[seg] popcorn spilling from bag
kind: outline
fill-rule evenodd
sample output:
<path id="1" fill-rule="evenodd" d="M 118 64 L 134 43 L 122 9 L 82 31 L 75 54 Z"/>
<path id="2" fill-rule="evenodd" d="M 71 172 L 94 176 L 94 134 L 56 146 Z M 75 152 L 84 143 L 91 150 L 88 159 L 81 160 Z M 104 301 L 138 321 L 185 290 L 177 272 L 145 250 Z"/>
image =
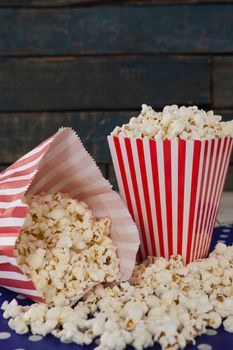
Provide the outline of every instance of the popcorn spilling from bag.
<path id="1" fill-rule="evenodd" d="M 29 306 L 20 306 L 15 299 L 10 302 L 3 302 L 4 318 L 9 319 L 9 326 L 19 334 L 23 334 L 30 331 L 34 334 L 45 335 L 51 333 L 65 343 L 89 344 L 95 341 L 97 350 L 122 350 L 128 345 L 132 345 L 135 349 L 140 350 L 156 343 L 160 344 L 163 350 L 175 350 L 195 342 L 195 337 L 206 332 L 207 327 L 218 328 L 222 322 L 227 332 L 233 332 L 233 246 L 229 246 L 219 243 L 207 259 L 195 261 L 185 266 L 179 256 L 172 256 L 168 261 L 163 258 L 150 258 L 142 264 L 136 267 L 130 281 L 113 285 L 98 285 L 91 291 L 73 308 L 66 306 L 57 306 L 50 308 L 46 305 L 36 304 Z"/>
<path id="2" fill-rule="evenodd" d="M 103 282 L 112 282 L 120 279 L 119 262 L 116 252 L 116 248 L 109 236 L 110 232 L 110 220 L 107 218 L 98 220 L 94 217 L 92 212 L 85 203 L 71 198 L 68 194 L 57 193 L 26 196 L 25 201 L 29 208 L 27 217 L 20 235 L 16 242 L 15 253 L 19 267 L 34 283 L 36 287 L 42 294 L 46 302 L 53 305 L 67 305 L 79 299 L 85 291 L 93 287 L 96 283 Z"/>
<path id="3" fill-rule="evenodd" d="M 111 134 L 112 136 L 135 137 L 145 139 L 152 139 L 157 140 L 162 139 L 178 139 L 207 140 L 229 136 L 233 137 L 233 121 L 223 122 L 221 121 L 222 117 L 219 115 L 215 115 L 213 111 L 206 112 L 196 106 L 188 106 L 190 107 L 183 106 L 179 108 L 177 105 L 165 106 L 162 112 L 157 112 L 152 109 L 153 108 L 143 103 L 141 112 L 139 116 L 131 118 L 128 124 L 125 124 L 120 127 L 118 125 Z"/>

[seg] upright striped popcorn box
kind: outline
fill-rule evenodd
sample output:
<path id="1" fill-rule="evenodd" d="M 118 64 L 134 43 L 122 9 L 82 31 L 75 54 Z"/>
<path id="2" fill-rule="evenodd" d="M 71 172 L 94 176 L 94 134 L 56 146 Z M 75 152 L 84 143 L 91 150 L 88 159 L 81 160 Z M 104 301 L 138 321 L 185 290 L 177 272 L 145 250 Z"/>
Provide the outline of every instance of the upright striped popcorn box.
<path id="1" fill-rule="evenodd" d="M 206 256 L 209 250 L 212 234 L 216 219 L 222 192 L 232 150 L 233 139 L 229 136 L 217 139 L 200 141 L 196 140 L 143 140 L 135 137 L 109 136 L 108 140 L 120 193 L 140 231 L 140 260 L 145 259 L 148 255 L 168 257 L 172 255 L 180 254 L 186 263 Z"/>
<path id="2" fill-rule="evenodd" d="M 26 277 L 19 268 L 14 254 L 15 242 L 20 233 L 27 214 L 27 205 L 21 201 L 25 194 L 47 193 L 57 191 L 68 193 L 73 197 L 86 202 L 97 218 L 109 217 L 111 221 L 111 232 L 110 236 L 117 248 L 117 254 L 120 261 L 120 271 L 122 275 L 122 280 L 127 280 L 131 275 L 135 263 L 135 259 L 139 244 L 138 232 L 127 208 L 116 192 L 113 191 L 108 181 L 104 179 L 99 169 L 91 157 L 84 148 L 78 136 L 69 128 L 62 128 L 58 132 L 21 158 L 0 174 L 0 285 L 39 302 L 44 302 L 44 299 L 31 280 Z"/>

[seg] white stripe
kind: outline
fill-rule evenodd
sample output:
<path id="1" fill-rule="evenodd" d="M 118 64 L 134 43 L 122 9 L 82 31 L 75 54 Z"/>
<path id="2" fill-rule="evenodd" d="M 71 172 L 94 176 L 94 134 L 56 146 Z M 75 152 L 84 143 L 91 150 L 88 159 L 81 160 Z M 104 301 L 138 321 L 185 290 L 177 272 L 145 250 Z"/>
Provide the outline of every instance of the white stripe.
<path id="1" fill-rule="evenodd" d="M 104 203 L 105 202 L 112 203 L 110 202 L 115 202 L 117 200 L 121 200 L 119 196 L 116 192 L 114 194 L 111 192 L 108 193 L 98 194 L 98 196 L 94 195 L 94 196 L 92 195 L 85 198 L 85 202 L 90 206 L 91 205 L 99 204 L 100 201 Z M 116 197 L 117 195 L 117 199 Z"/>
<path id="2" fill-rule="evenodd" d="M 214 182 L 212 183 L 210 183 L 211 189 L 211 195 L 210 208 L 208 213 L 207 214 L 207 219 L 206 234 L 208 235 L 207 240 L 208 242 L 208 238 L 210 234 L 211 222 L 214 210 L 215 205 L 214 200 L 214 198 L 216 202 L 217 195 L 215 199 L 215 189 L 216 191 L 218 187 L 217 180 L 220 168 L 221 158 L 222 158 L 223 142 L 221 142 L 220 146 L 220 150 L 218 154 L 216 152 L 216 154 L 213 161 L 213 173 L 215 177 Z M 215 140 L 216 151 L 217 151 L 218 141 L 219 140 Z"/>
<path id="3" fill-rule="evenodd" d="M 43 166 L 50 163 L 52 160 L 60 156 L 61 152 L 62 154 L 64 150 L 69 149 L 72 147 L 74 147 L 73 144 L 79 142 L 77 139 L 77 137 L 73 131 L 69 134 L 69 136 L 62 137 L 62 133 L 63 134 L 65 129 L 57 132 L 51 145 L 48 153 L 44 159 L 43 160 Z"/>
<path id="4" fill-rule="evenodd" d="M 22 274 L 17 272 L 9 271 L 0 271 L 0 278 L 4 278 L 14 280 L 25 281 L 29 281 L 29 280 L 22 272 Z"/>
<path id="5" fill-rule="evenodd" d="M 210 164 L 210 175 L 208 179 L 208 188 L 206 200 L 206 206 L 204 212 L 202 230 L 201 228 L 202 235 L 203 237 L 201 251 L 203 255 L 204 252 L 204 248 L 206 245 L 207 240 L 208 236 L 207 227 L 206 222 L 207 224 L 208 211 L 207 213 L 208 207 L 208 203 L 209 205 L 211 195 L 213 188 L 213 179 L 214 169 L 216 154 L 217 147 L 217 143 L 215 140 L 214 144 L 214 148 L 212 160 L 210 158 L 211 163 Z M 210 145 L 210 149 L 212 146 L 212 141 L 213 140 L 209 141 Z"/>
<path id="6" fill-rule="evenodd" d="M 135 221 L 138 227 L 140 227 L 139 218 L 139 217 L 136 204 L 135 193 L 133 186 L 131 173 L 128 160 L 126 146 L 125 148 L 125 143 L 123 138 L 120 138 L 120 142 L 123 159 L 125 169 L 128 185 L 130 195 Z M 143 256 L 145 256 L 145 251 L 144 246 L 142 240 L 141 241 L 141 248 Z"/>
<path id="7" fill-rule="evenodd" d="M 27 205 L 20 200 L 22 199 L 17 199 L 17 200 L 10 202 L 0 202 L 0 209 L 5 209 L 19 207 L 27 207 Z"/>
<path id="8" fill-rule="evenodd" d="M 111 218 L 119 218 L 120 221 L 122 219 L 120 218 L 128 217 L 129 214 L 128 213 L 125 209 L 111 209 L 113 210 L 108 210 L 109 216 L 110 214 Z M 107 210 L 95 210 L 95 216 L 101 218 L 106 217 L 107 211 Z"/>
<path id="9" fill-rule="evenodd" d="M 172 140 L 171 143 L 171 169 L 172 189 L 172 222 L 173 242 L 173 254 L 177 256 L 177 224 L 178 204 L 178 142 L 180 142 L 176 140 Z"/>
<path id="10" fill-rule="evenodd" d="M 6 188 L 0 189 L 0 195 L 13 195 L 18 194 L 24 192 L 25 192 L 28 187 L 28 186 L 29 185 L 17 188 Z"/>
<path id="11" fill-rule="evenodd" d="M 213 180 L 215 168 L 216 156 L 217 147 L 217 143 L 218 142 L 214 141 L 214 148 L 213 155 L 211 163 L 210 175 L 208 180 L 209 184 L 206 203 L 209 204 L 210 204 L 211 196 L 213 189 Z M 208 237 L 207 226 L 208 228 L 208 222 L 207 218 L 208 218 L 211 206 L 209 206 L 209 212 L 207 212 L 208 208 L 208 206 L 207 204 L 205 209 L 204 216 L 204 227 L 205 231 L 203 233 L 205 236 L 205 238 L 203 246 L 206 246 L 206 244 Z M 204 254 L 204 249 L 203 252 Z"/>
<path id="12" fill-rule="evenodd" d="M 127 205 L 127 201 L 125 195 L 124 188 L 120 171 L 120 167 L 118 162 L 118 158 L 116 152 L 114 141 L 112 136 L 108 136 L 108 139 L 110 150 L 111 155 L 115 172 L 118 185 L 121 197 L 125 204 Z"/>
<path id="13" fill-rule="evenodd" d="M 132 250 L 137 250 L 138 246 L 138 243 L 137 242 L 133 243 L 125 242 L 120 242 L 118 237 L 118 241 L 116 243 L 117 248 L 119 248 L 125 250 L 134 251 Z"/>
<path id="14" fill-rule="evenodd" d="M 142 213 L 145 230 L 147 244 L 148 250 L 148 255 L 152 255 L 151 243 L 150 238 L 147 215 L 146 208 L 145 196 L 144 195 L 142 179 L 141 174 L 139 159 L 138 154 L 136 139 L 132 139 L 131 141 L 133 157 L 134 161 L 135 170 L 138 187 L 139 192 L 139 196 L 141 204 Z"/>
<path id="15" fill-rule="evenodd" d="M 20 161 L 28 158 L 38 153 L 42 150 L 44 149 L 44 151 L 47 146 L 48 145 L 52 142 L 54 138 L 51 139 L 46 141 L 40 146 L 38 146 L 29 152 L 25 155 L 23 156 L 19 159 Z"/>
<path id="16" fill-rule="evenodd" d="M 154 191 L 157 191 L 157 189 L 154 189 L 153 176 L 152 171 L 151 162 L 153 162 L 153 159 L 151 159 L 150 144 L 149 140 L 145 140 L 144 142 L 143 140 L 144 145 L 144 149 L 146 168 L 148 181 L 148 185 L 149 197 L 150 201 L 151 213 L 153 228 L 153 233 L 155 242 L 156 250 L 156 256 L 161 256 L 160 247 L 159 237 L 158 232 L 157 218 L 156 211 L 155 202 Z"/>
<path id="17" fill-rule="evenodd" d="M 11 169 L 10 169 L 4 173 L 2 174 L 0 174 L 0 179 L 13 174 L 16 173 L 26 170 L 34 166 L 39 163 L 43 156 L 43 153 L 42 155 L 33 161 L 17 168 Z M 35 172 L 34 170 L 31 174 L 32 174 L 32 178 Z"/>
<path id="18" fill-rule="evenodd" d="M 9 227 L 22 226 L 24 222 L 25 218 L 18 218 L 14 217 L 10 217 L 8 218 L 0 218 L 0 227 Z"/>
<path id="19" fill-rule="evenodd" d="M 121 257 L 120 264 L 122 267 L 126 267 L 128 270 L 131 265 L 132 267 L 132 259 L 122 258 Z"/>
<path id="20" fill-rule="evenodd" d="M 50 191 L 58 191 L 62 189 L 68 185 L 72 185 L 71 184 L 76 187 L 79 182 L 84 179 L 92 175 L 92 178 L 94 173 L 96 173 L 96 168 L 94 164 L 91 164 L 88 168 L 86 167 L 82 170 L 77 173 L 76 173 L 71 176 L 66 177 L 57 182 L 54 186 L 51 187 Z M 99 174 L 98 178 L 102 178 L 102 175 Z M 95 175 L 95 177 L 97 177 L 96 174 Z"/>
<path id="21" fill-rule="evenodd" d="M 210 158 L 210 153 L 211 147 L 210 141 L 204 141 L 207 142 L 208 147 L 207 150 L 206 162 L 205 169 L 205 173 L 201 175 L 204 176 L 203 186 L 201 202 L 200 214 L 199 218 L 198 231 L 200 235 L 199 244 L 199 245 L 197 248 L 197 258 L 199 258 L 200 251 L 202 247 L 203 241 L 203 235 L 204 237 L 202 230 L 203 221 L 201 221 L 202 215 L 204 212 L 204 206 L 205 202 L 204 201 L 207 183 L 209 180 L 207 174 L 208 176 L 208 170 Z"/>
<path id="22" fill-rule="evenodd" d="M 2 255 L 0 255 L 0 264 L 7 263 L 9 263 L 14 266 L 18 266 L 18 264 L 15 257 L 10 257 Z M 1 270 L 1 265 L 0 268 Z"/>
<path id="23" fill-rule="evenodd" d="M 164 162 L 163 145 L 163 141 L 159 140 L 157 142 L 156 140 L 157 148 L 157 152 L 158 168 L 159 182 L 160 186 L 159 187 L 161 207 L 162 223 L 163 231 L 164 249 L 164 253 L 166 258 L 169 258 L 168 245 L 167 221 L 166 204 L 166 198 L 165 191 L 166 191 L 165 187 L 164 168 Z"/>
<path id="24" fill-rule="evenodd" d="M 214 223 L 219 207 L 220 201 L 222 194 L 224 183 L 225 176 L 228 169 L 230 157 L 232 152 L 232 148 L 231 148 L 233 143 L 233 139 L 229 138 L 228 139 L 226 145 L 226 146 L 223 159 L 221 159 L 221 168 L 219 184 L 217 192 L 216 203 L 216 210 L 215 208 L 214 213 L 212 216 L 212 220 L 210 233 L 213 229 L 214 225 Z M 232 144 L 230 145 L 228 153 L 227 150 L 230 142 Z M 226 167 L 222 166 L 225 164 L 225 166 Z M 226 165 L 225 163 L 225 159 L 226 161 Z"/>
<path id="25" fill-rule="evenodd" d="M 79 152 L 74 154 L 70 157 L 64 162 L 59 164 L 58 166 L 54 167 L 53 163 L 51 162 L 49 166 L 47 167 L 48 171 L 47 171 L 45 176 L 44 176 L 39 180 L 34 183 L 33 187 L 30 191 L 30 193 L 38 193 L 41 189 L 43 187 L 51 180 L 55 177 L 60 173 L 68 169 L 72 166 L 75 165 L 85 157 L 85 153 L 83 152 Z M 41 167 L 45 168 L 45 164 L 44 161 L 41 165 Z"/>
<path id="26" fill-rule="evenodd" d="M 184 195 L 184 210 L 183 219 L 184 217 L 183 224 L 183 230 L 182 236 L 183 234 L 182 245 L 182 255 L 186 263 L 187 243 L 188 236 L 189 220 L 190 205 L 191 185 L 192 176 L 193 160 L 193 149 L 194 145 L 192 140 L 187 140 L 186 143 L 186 151 L 185 170 L 185 174 Z"/>
<path id="27" fill-rule="evenodd" d="M 16 242 L 17 237 L 1 237 L 1 234 L 0 237 L 0 246 L 14 246 L 15 244 L 15 240 Z"/>
<path id="28" fill-rule="evenodd" d="M 91 184 L 86 185 L 70 191 L 71 196 L 75 196 L 74 197 L 80 194 L 82 194 L 86 192 L 95 191 L 102 189 L 102 191 L 106 191 L 105 190 L 104 186 L 106 185 L 106 180 L 103 178 L 101 178 L 101 179 Z"/>
<path id="29" fill-rule="evenodd" d="M 7 286 L 3 286 L 3 287 L 15 292 L 21 294 L 28 294 L 26 295 L 41 297 L 41 296 L 37 290 L 25 289 L 13 287 Z"/>
<path id="30" fill-rule="evenodd" d="M 211 232 L 213 220 L 215 214 L 218 209 L 216 206 L 218 199 L 219 190 L 221 186 L 221 182 L 223 171 L 224 158 L 225 160 L 226 158 L 226 152 L 227 154 L 226 150 L 223 155 L 223 152 L 224 140 L 221 140 L 220 153 L 219 151 L 218 160 L 218 172 L 216 176 L 216 182 L 218 178 L 218 183 L 215 184 L 216 188 L 215 195 L 215 204 L 210 220 L 211 223 L 210 228 L 210 232 Z M 226 149 L 227 151 L 227 147 L 228 143 L 226 143 Z"/>
<path id="31" fill-rule="evenodd" d="M 20 176 L 16 176 L 11 178 L 3 179 L 5 180 L 0 181 L 0 184 L 12 182 L 27 180 L 30 180 L 36 172 L 36 169 L 35 171 L 29 174 Z"/>
<path id="32" fill-rule="evenodd" d="M 116 223 L 116 227 L 117 231 L 125 234 L 135 234 L 136 230 L 136 227 L 133 225 L 124 226 L 118 225 Z M 127 242 L 126 244 L 128 244 Z"/>
<path id="33" fill-rule="evenodd" d="M 191 262 L 194 258 L 194 242 L 197 238 L 197 236 L 199 240 L 199 232 L 197 231 L 196 230 L 197 217 L 199 202 L 200 193 L 202 176 L 203 162 L 204 153 L 205 143 L 201 141 L 200 160 L 198 166 L 199 166 L 199 170 L 197 187 L 196 196 L 196 202 L 194 215 L 194 219 L 192 235 L 192 241 L 190 258 Z M 195 251 L 196 251 L 197 246 L 196 244 Z"/>

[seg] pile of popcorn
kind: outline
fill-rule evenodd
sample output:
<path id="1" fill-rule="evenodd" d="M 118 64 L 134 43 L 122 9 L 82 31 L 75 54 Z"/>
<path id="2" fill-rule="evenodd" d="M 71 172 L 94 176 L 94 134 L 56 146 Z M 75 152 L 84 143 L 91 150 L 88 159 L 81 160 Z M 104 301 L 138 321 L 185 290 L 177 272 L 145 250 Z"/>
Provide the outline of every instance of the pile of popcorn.
<path id="1" fill-rule="evenodd" d="M 233 121 L 221 122 L 222 117 L 219 115 L 214 115 L 213 111 L 204 112 L 206 111 L 200 109 L 196 106 L 191 106 L 189 107 L 183 106 L 179 108 L 177 105 L 165 106 L 162 112 L 157 112 L 152 109 L 153 108 L 143 103 L 141 113 L 138 117 L 131 118 L 128 124 L 125 124 L 120 127 L 116 127 L 111 134 L 112 136 L 135 137 L 145 139 L 152 139 L 157 140 L 162 139 L 179 139 L 206 140 L 230 136 L 233 137 Z"/>
<path id="2" fill-rule="evenodd" d="M 222 322 L 227 331 L 233 332 L 233 246 L 229 246 L 219 243 L 209 258 L 193 262 L 185 266 L 179 256 L 172 256 L 168 261 L 163 258 L 150 258 L 142 264 L 137 266 L 130 281 L 118 284 L 98 285 L 81 300 L 74 308 L 57 306 L 50 308 L 46 305 L 36 304 L 29 306 L 20 306 L 15 299 L 9 303 L 5 301 L 2 306 L 4 312 L 3 317 L 9 319 L 9 326 L 19 334 L 23 334 L 30 331 L 34 334 L 45 335 L 51 333 L 65 343 L 89 344 L 95 341 L 97 350 L 122 350 L 128 345 L 132 345 L 135 349 L 140 350 L 156 343 L 160 344 L 163 350 L 175 350 L 195 342 L 195 337 L 206 332 L 207 327 L 218 328 Z"/>
<path id="3" fill-rule="evenodd" d="M 53 305 L 66 305 L 78 300 L 82 296 L 84 291 L 91 288 L 98 283 L 116 281 L 120 280 L 119 263 L 116 253 L 116 248 L 109 236 L 110 232 L 110 220 L 107 218 L 98 220 L 94 217 L 92 212 L 85 203 L 71 198 L 68 194 L 57 193 L 26 196 L 24 200 L 28 207 L 28 213 L 21 233 L 16 242 L 15 250 L 15 254 L 18 264 L 21 269 L 34 283 L 36 287 L 41 293 L 47 303 Z"/>

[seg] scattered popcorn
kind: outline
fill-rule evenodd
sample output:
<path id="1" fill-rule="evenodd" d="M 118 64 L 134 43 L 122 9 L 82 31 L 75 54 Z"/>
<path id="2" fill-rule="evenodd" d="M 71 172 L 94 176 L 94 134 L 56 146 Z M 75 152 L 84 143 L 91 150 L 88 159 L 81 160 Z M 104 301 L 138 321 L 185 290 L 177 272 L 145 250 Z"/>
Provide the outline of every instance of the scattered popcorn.
<path id="1" fill-rule="evenodd" d="M 18 263 L 23 272 L 33 281 L 47 303 L 51 305 L 67 305 L 78 300 L 82 296 L 84 291 L 91 288 L 97 283 L 117 281 L 120 279 L 119 266 L 119 261 L 116 254 L 116 248 L 110 238 L 110 221 L 108 218 L 97 220 L 93 215 L 91 211 L 85 203 L 71 198 L 66 194 L 58 193 L 35 195 L 24 197 L 29 209 L 27 217 L 20 235 L 16 242 L 15 253 Z M 12 310 L 8 308 L 10 313 L 9 316 L 14 317 Z"/>
<path id="2" fill-rule="evenodd" d="M 137 117 L 131 118 L 128 124 L 125 124 L 120 127 L 116 127 L 111 134 L 112 136 L 135 137 L 145 139 L 152 139 L 156 140 L 163 139 L 178 139 L 207 140 L 229 136 L 233 137 L 233 121 L 223 122 L 221 121 L 222 117 L 218 115 L 214 115 L 213 111 L 206 112 L 203 110 L 199 110 L 197 106 L 188 106 L 190 107 L 183 106 L 179 108 L 177 105 L 165 106 L 162 112 L 157 112 L 152 109 L 153 108 L 144 104 L 142 106 L 141 114 Z"/>
<path id="3" fill-rule="evenodd" d="M 225 276 L 229 277 L 231 289 L 233 285 L 233 246 L 229 246 L 219 243 L 208 259 L 198 260 L 185 266 L 179 256 L 171 256 L 169 262 L 163 258 L 151 257 L 135 268 L 133 275 L 129 282 L 105 284 L 100 284 L 86 294 L 74 308 L 67 306 L 55 306 L 50 308 L 48 305 L 34 304 L 30 306 L 20 306 L 15 299 L 11 303 L 3 302 L 4 318 L 10 318 L 8 325 L 21 335 L 31 330 L 32 334 L 45 335 L 51 333 L 65 343 L 73 342 L 82 345 L 96 342 L 96 350 L 124 350 L 127 345 L 131 345 L 137 350 L 141 350 L 156 343 L 160 344 L 163 350 L 175 350 L 182 348 L 191 343 L 195 343 L 195 337 L 206 332 L 207 327 L 217 328 L 221 325 L 222 321 L 226 331 L 233 332 L 233 290 L 225 292 L 225 287 L 221 280 Z M 225 269 L 220 268 L 224 259 Z M 210 286 L 209 280 L 214 281 Z"/>
<path id="4" fill-rule="evenodd" d="M 228 332 L 233 333 L 233 314 L 232 316 L 228 316 L 227 318 L 223 323 L 224 329 Z"/>

